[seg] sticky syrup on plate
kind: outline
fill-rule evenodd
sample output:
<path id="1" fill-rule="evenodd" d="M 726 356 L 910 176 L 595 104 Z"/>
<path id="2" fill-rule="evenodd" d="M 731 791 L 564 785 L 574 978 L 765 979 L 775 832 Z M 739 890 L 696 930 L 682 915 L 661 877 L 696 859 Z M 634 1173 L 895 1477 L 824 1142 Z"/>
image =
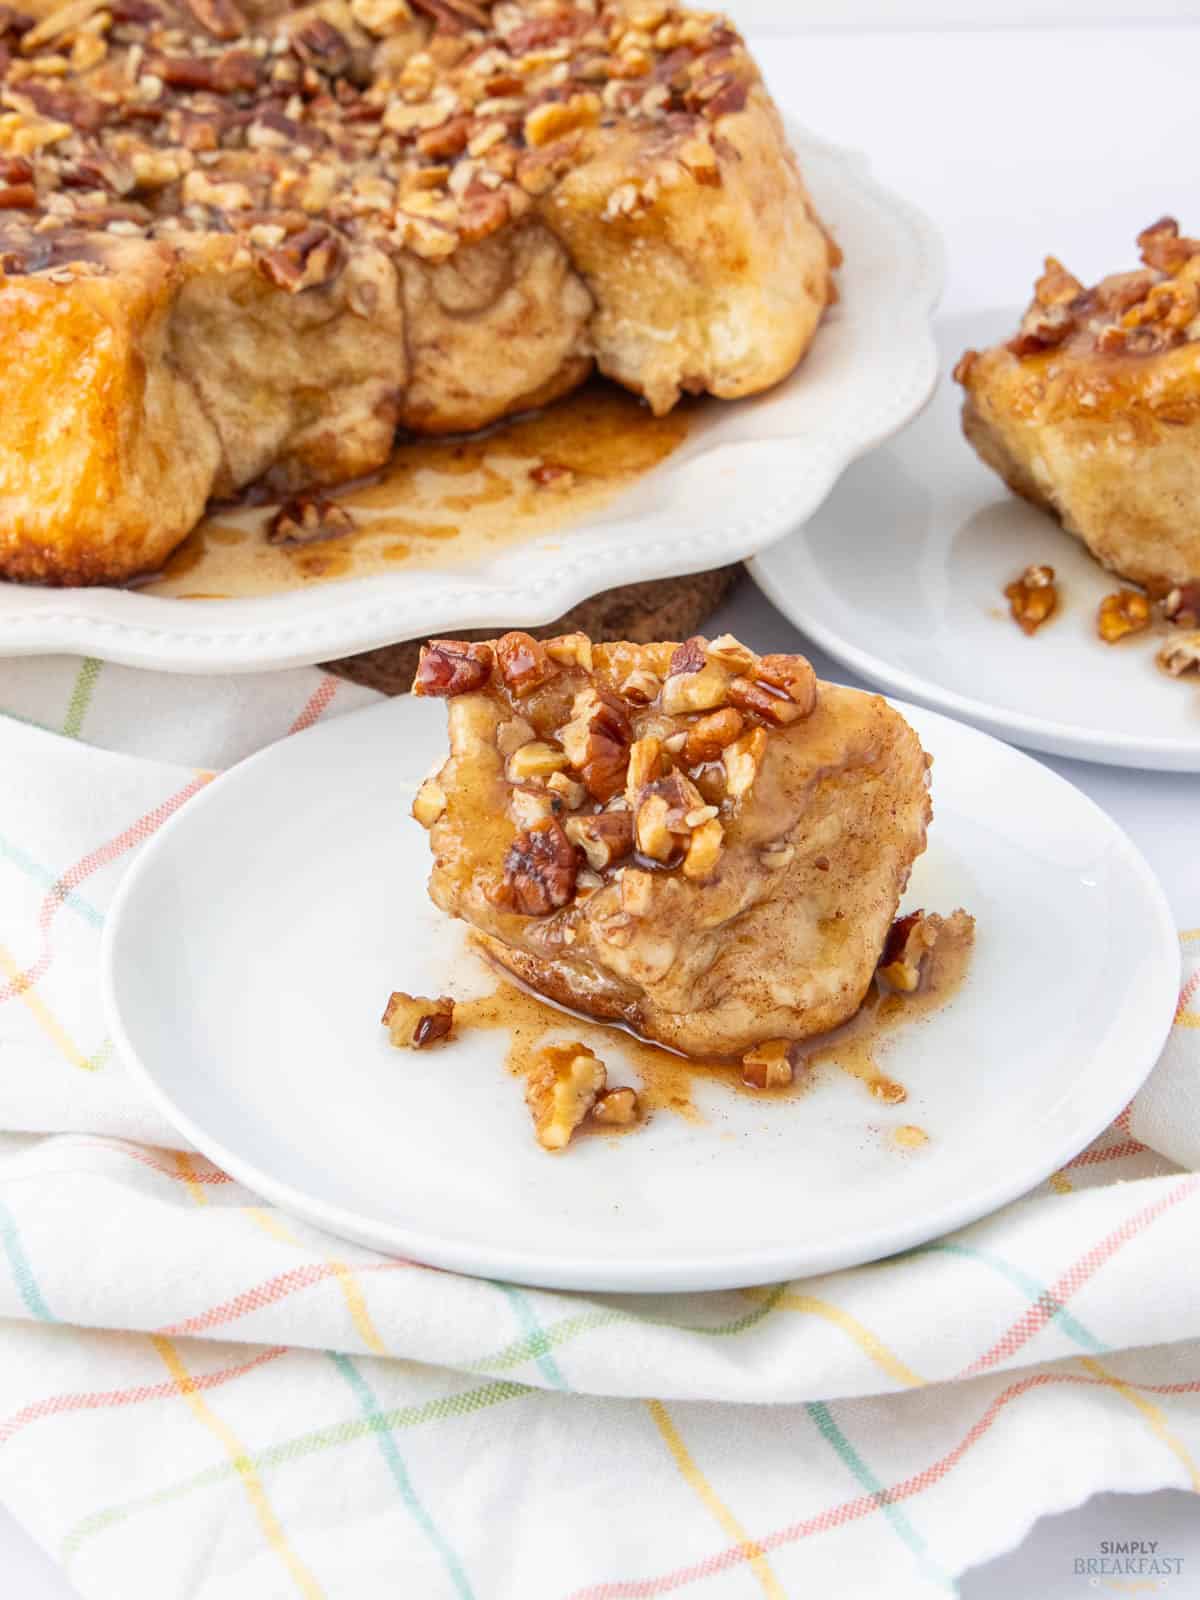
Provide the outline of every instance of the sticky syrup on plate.
<path id="1" fill-rule="evenodd" d="M 270 545 L 265 532 L 277 506 L 244 504 L 213 509 L 154 576 L 138 582 L 140 591 L 162 597 L 213 600 L 293 591 L 324 582 L 397 571 L 470 566 L 535 537 L 571 528 L 680 447 L 702 402 L 685 400 L 669 415 L 656 419 L 638 398 L 617 387 L 597 380 L 550 407 L 470 436 L 402 440 L 381 474 L 333 493 L 358 524 L 350 534 L 306 544 Z"/>
<path id="2" fill-rule="evenodd" d="M 961 988 L 970 964 L 974 931 L 947 926 L 927 961 L 920 990 L 907 996 L 873 985 L 860 1011 L 843 1026 L 803 1044 L 793 1085 L 781 1090 L 762 1091 L 743 1084 L 739 1062 L 727 1060 L 697 1061 L 644 1040 L 623 1027 L 601 1024 L 552 1004 L 505 976 L 493 992 L 482 998 L 455 1004 L 455 1033 L 479 1028 L 507 1033 L 506 1069 L 523 1080 L 537 1064 L 542 1045 L 568 1034 L 602 1059 L 611 1061 L 615 1044 L 636 1080 L 642 1119 L 663 1109 L 698 1124 L 705 1120 L 694 1101 L 694 1086 L 700 1080 L 717 1081 L 733 1092 L 759 1100 L 794 1099 L 811 1088 L 816 1067 L 829 1066 L 858 1079 L 872 1098 L 887 1105 L 900 1105 L 907 1097 L 907 1088 L 880 1068 L 877 1058 L 889 1037 L 899 1029 L 941 1011 Z M 908 1123 L 893 1130 L 893 1142 L 901 1149 L 915 1150 L 929 1141 L 926 1132 Z M 604 1128 L 605 1135 L 628 1133 L 632 1129 Z M 612 1084 L 625 1083 L 627 1075 L 617 1071 Z"/>

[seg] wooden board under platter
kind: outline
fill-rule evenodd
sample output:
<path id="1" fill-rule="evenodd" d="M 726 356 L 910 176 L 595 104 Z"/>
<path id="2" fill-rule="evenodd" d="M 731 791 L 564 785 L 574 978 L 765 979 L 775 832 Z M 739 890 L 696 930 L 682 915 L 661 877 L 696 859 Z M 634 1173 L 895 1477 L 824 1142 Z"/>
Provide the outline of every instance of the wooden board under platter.
<path id="1" fill-rule="evenodd" d="M 554 622 L 526 630 L 540 638 L 577 630 L 585 632 L 595 640 L 628 639 L 643 643 L 659 639 L 683 639 L 700 630 L 702 625 L 730 592 L 743 572 L 738 565 L 712 571 L 617 588 L 588 599 Z M 416 639 L 324 664 L 329 671 L 389 695 L 407 692 L 411 685 L 422 641 Z M 493 637 L 504 629 L 498 627 L 457 633 L 450 637 L 478 639 Z"/>

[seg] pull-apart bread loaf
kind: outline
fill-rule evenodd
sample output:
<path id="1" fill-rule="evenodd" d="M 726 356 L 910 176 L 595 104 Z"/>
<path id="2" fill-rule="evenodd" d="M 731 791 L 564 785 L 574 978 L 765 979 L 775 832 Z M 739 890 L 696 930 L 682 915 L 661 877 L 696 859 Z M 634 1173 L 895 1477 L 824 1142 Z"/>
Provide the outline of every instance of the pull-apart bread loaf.
<path id="1" fill-rule="evenodd" d="M 650 0 L 326 0 L 296 10 L 258 0 L 69 0 L 35 19 L 0 3 L 0 320 L 8 378 L 0 425 L 0 575 L 53 583 L 113 582 L 156 567 L 197 522 L 210 496 L 227 497 L 257 479 L 281 493 L 344 481 L 381 466 L 399 429 L 433 433 L 473 430 L 566 393 L 596 367 L 666 412 L 684 391 L 743 397 L 781 380 L 802 356 L 831 297 L 836 254 L 814 213 L 776 111 L 738 34 L 721 18 Z"/>
<path id="2" fill-rule="evenodd" d="M 766 1040 L 801 1040 L 836 1027 L 856 1013 L 866 995 L 930 819 L 927 761 L 914 731 L 879 697 L 818 682 L 804 657 L 755 654 L 732 638 L 644 645 L 594 645 L 580 633 L 540 644 L 521 632 L 484 645 L 434 640 L 423 653 L 414 692 L 449 698 L 450 756 L 418 793 L 413 813 L 428 830 L 435 861 L 429 891 L 439 908 L 472 924 L 494 959 L 538 991 L 591 1017 L 626 1023 L 641 1035 L 694 1057 L 734 1058 Z"/>

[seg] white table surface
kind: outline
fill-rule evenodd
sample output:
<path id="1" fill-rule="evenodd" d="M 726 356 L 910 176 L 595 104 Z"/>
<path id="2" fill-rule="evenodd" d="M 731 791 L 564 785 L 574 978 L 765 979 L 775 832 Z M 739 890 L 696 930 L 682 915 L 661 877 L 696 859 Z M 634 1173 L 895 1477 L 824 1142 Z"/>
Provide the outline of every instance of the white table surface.
<path id="1" fill-rule="evenodd" d="M 1081 278 L 1132 264 L 1133 235 L 1167 211 L 1193 232 L 1200 228 L 1200 98 L 1194 87 L 1200 28 L 1159 24 L 1150 26 L 868 31 L 844 29 L 781 33 L 776 24 L 758 40 L 769 80 L 780 104 L 819 133 L 869 152 L 877 175 L 927 210 L 943 231 L 950 261 L 944 307 L 950 313 L 1024 302 L 1043 254 L 1054 252 Z M 1182 1575 L 1171 1581 L 1170 1600 L 1200 1600 L 1200 1512 L 1194 1495 L 1167 1490 L 1144 1498 L 1108 1495 L 1038 1524 L 1021 1548 L 968 1574 L 961 1587 L 965 1600 L 1078 1600 L 1091 1590 L 1073 1571 L 1074 1558 L 1096 1554 L 1101 1538 L 1159 1539 L 1161 1550 L 1183 1558 Z M 1045 758 L 1119 820 L 1156 868 L 1182 924 L 1200 925 L 1200 852 L 1195 847 L 1200 778 L 1136 772 Z M 68 1600 L 76 1591 L 0 1506 L 0 1597 L 4 1600 Z M 763 648 L 794 648 L 804 641 L 746 584 L 725 609 L 718 623 Z M 822 675 L 854 681 L 817 651 L 809 652 Z"/>

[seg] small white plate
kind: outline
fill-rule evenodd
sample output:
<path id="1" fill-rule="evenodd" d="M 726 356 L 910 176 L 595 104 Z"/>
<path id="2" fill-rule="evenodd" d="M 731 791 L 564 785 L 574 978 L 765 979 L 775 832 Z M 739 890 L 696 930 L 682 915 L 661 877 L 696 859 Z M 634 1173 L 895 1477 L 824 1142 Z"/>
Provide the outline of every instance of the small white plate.
<path id="1" fill-rule="evenodd" d="M 696 1084 L 702 1125 L 664 1111 L 624 1138 L 588 1137 L 557 1158 L 537 1148 L 519 1082 L 505 1071 L 503 1034 L 465 1030 L 454 1044 L 422 1055 L 392 1050 L 377 1019 L 391 989 L 469 998 L 497 982 L 466 950 L 462 928 L 436 913 L 426 898 L 428 838 L 406 814 L 415 786 L 446 748 L 442 708 L 406 697 L 350 715 L 271 747 L 214 782 L 152 840 L 120 889 L 104 935 L 103 979 L 114 1036 L 135 1077 L 184 1136 L 252 1190 L 339 1235 L 448 1269 L 548 1286 L 599 1291 L 676 1291 L 749 1285 L 876 1259 L 968 1222 L 1028 1190 L 1097 1135 L 1126 1104 L 1157 1058 L 1174 1014 L 1179 950 L 1167 904 L 1148 867 L 1113 822 L 1065 781 L 1005 745 L 927 711 L 904 708 L 934 758 L 936 822 L 906 903 L 948 910 L 962 903 L 978 917 L 978 946 L 966 984 L 948 1007 L 892 1037 L 881 1064 L 910 1091 L 903 1107 L 883 1107 L 858 1079 L 826 1066 L 798 1099 L 757 1101 L 716 1080 Z M 900 1151 L 891 1134 L 906 1123 L 926 1130 L 928 1145 Z M 613 1079 L 624 1078 L 622 1035 L 603 1051 Z"/>
<path id="2" fill-rule="evenodd" d="M 943 376 L 932 403 L 909 428 L 847 472 L 809 524 L 749 563 L 752 577 L 776 607 L 829 654 L 878 686 L 971 721 L 988 731 L 1041 751 L 1114 765 L 1200 772 L 1200 695 L 1190 683 L 1169 679 L 1154 662 L 1162 639 L 1157 633 L 1106 646 L 1095 633 L 1098 603 L 1122 585 L 1049 515 L 1016 496 L 977 457 L 963 437 L 959 417 L 962 391 L 948 375 L 964 349 L 994 343 L 1017 325 L 1018 313 L 1010 310 L 944 320 L 937 329 Z M 1030 639 L 1012 622 L 1003 588 L 1033 562 L 1053 565 L 1060 583 L 1060 613 Z"/>
<path id="3" fill-rule="evenodd" d="M 862 157 L 789 125 L 789 132 L 817 206 L 847 255 L 839 280 L 841 296 L 793 378 L 757 400 L 708 407 L 679 451 L 597 514 L 562 532 L 533 539 L 475 567 L 448 567 L 326 582 L 290 593 L 221 601 L 167 598 L 121 589 L 53 590 L 0 582 L 0 657 L 47 651 L 79 652 L 134 666 L 199 673 L 266 670 L 319 662 L 402 640 L 460 628 L 517 627 L 546 623 L 600 590 L 722 566 L 758 552 L 812 514 L 847 463 L 906 423 L 928 399 L 937 371 L 930 321 L 942 281 L 942 250 L 936 230 L 917 211 L 873 182 Z"/>

